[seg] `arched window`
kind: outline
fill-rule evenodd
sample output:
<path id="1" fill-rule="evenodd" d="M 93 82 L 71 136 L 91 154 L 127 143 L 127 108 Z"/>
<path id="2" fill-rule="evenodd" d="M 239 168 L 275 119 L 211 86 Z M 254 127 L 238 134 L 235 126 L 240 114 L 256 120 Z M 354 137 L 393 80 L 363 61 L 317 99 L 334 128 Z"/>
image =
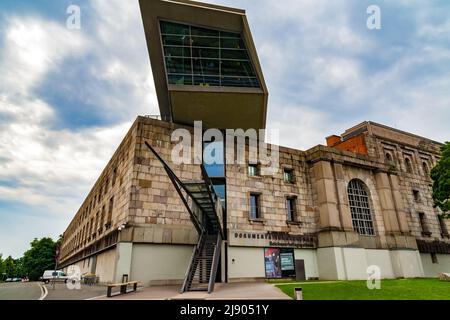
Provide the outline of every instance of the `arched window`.
<path id="1" fill-rule="evenodd" d="M 371 236 L 375 235 L 372 218 L 368 194 L 365 185 L 359 180 L 355 179 L 349 182 L 348 189 L 348 195 L 352 220 L 354 229 L 361 235 L 367 235 Z"/>
<path id="2" fill-rule="evenodd" d="M 412 168 L 412 164 L 410 159 L 409 158 L 405 158 L 405 162 L 406 170 L 407 173 L 411 173 L 413 172 Z"/>
<path id="3" fill-rule="evenodd" d="M 426 162 L 423 162 L 422 164 L 424 175 L 428 175 L 429 174 L 429 170 L 428 165 Z"/>

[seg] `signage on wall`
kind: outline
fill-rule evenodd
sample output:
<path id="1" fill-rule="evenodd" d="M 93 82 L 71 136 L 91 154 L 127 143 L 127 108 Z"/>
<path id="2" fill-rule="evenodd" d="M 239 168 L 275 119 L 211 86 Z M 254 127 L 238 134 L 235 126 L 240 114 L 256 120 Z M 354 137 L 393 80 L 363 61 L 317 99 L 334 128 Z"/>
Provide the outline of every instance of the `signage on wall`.
<path id="1" fill-rule="evenodd" d="M 233 231 L 233 235 L 235 239 L 246 239 L 257 240 L 268 240 L 266 245 L 274 247 L 314 248 L 317 247 L 317 236 L 312 234 L 300 235 L 292 235 L 288 233 L 284 232 L 273 232 L 259 233 L 249 232 Z"/>

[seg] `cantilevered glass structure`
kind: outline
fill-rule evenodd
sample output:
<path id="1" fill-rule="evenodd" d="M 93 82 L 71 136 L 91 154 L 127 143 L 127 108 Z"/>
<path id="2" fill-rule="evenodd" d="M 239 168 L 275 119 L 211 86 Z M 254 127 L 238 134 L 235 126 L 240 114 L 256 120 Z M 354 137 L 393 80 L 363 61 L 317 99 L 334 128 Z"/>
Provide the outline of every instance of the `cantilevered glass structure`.
<path id="1" fill-rule="evenodd" d="M 168 83 L 176 85 L 190 85 L 232 87 L 252 87 L 259 88 L 259 84 L 244 41 L 239 33 L 223 31 L 165 21 L 160 22 L 162 42 L 164 49 L 165 64 Z"/>
<path id="2" fill-rule="evenodd" d="M 190 126 L 196 121 L 203 121 L 203 128 L 234 129 L 265 129 L 266 123 L 268 93 L 261 67 L 245 13 L 243 10 L 188 0 L 139 0 L 159 106 L 162 118 L 166 121 Z"/>

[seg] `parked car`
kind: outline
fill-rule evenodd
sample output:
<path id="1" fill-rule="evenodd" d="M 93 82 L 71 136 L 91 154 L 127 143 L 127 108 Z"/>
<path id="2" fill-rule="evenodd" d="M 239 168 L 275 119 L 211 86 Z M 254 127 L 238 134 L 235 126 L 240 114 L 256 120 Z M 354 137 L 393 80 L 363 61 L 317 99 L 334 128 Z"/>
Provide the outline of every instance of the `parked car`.
<path id="1" fill-rule="evenodd" d="M 13 278 L 12 282 L 21 282 L 22 280 L 22 278 Z"/>
<path id="2" fill-rule="evenodd" d="M 7 282 L 13 282 L 13 278 L 8 278 L 4 281 Z"/>
<path id="3" fill-rule="evenodd" d="M 68 279 L 67 275 L 61 270 L 46 270 L 43 275 L 43 276 L 39 279 L 45 283 L 49 283 L 51 281 L 63 282 L 66 283 Z"/>

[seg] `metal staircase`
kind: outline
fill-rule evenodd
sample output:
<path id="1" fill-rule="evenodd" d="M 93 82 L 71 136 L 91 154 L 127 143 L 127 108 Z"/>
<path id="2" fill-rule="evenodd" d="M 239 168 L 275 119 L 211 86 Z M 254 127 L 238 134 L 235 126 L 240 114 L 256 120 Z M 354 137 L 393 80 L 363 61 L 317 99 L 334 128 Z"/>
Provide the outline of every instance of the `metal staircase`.
<path id="1" fill-rule="evenodd" d="M 223 237 L 222 216 L 222 207 L 220 199 L 215 192 L 211 181 L 202 163 L 201 170 L 202 179 L 198 181 L 188 181 L 184 182 L 179 179 L 167 164 L 157 153 L 149 143 L 145 141 L 145 144 L 160 161 L 184 204 L 199 235 L 199 239 L 197 244 L 193 251 L 190 263 L 186 272 L 185 278 L 181 289 L 181 293 L 188 291 L 204 291 L 213 292 L 219 265 Z"/>

